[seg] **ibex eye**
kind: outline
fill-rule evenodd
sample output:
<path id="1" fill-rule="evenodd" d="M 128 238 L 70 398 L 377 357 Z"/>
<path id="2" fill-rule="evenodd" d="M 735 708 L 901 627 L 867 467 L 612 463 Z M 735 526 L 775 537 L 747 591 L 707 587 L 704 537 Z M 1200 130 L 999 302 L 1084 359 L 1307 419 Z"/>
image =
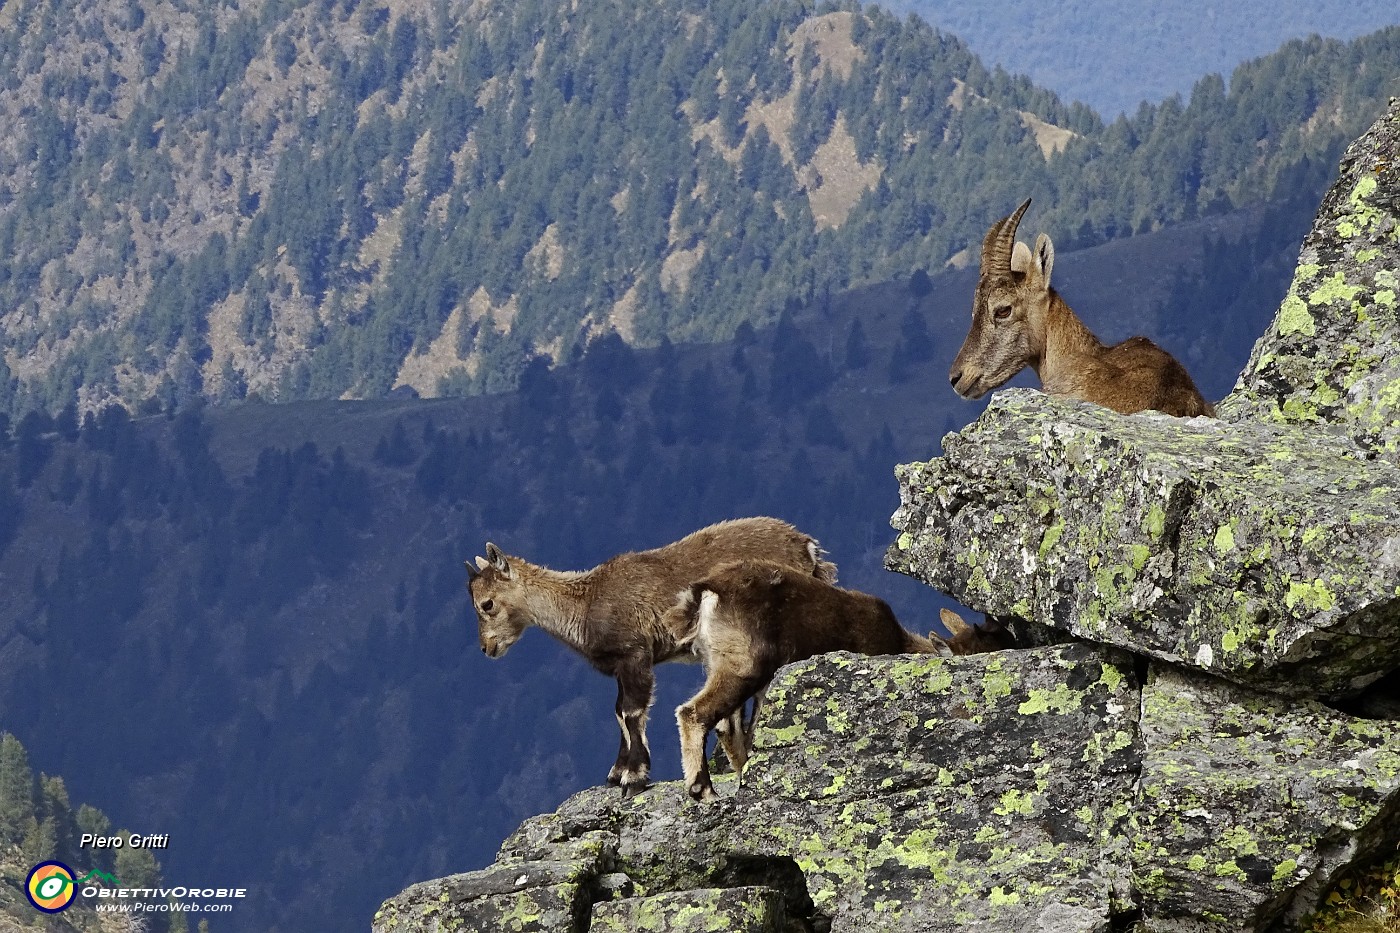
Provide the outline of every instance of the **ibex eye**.
<path id="1" fill-rule="evenodd" d="M 1011 315 L 1012 311 L 1012 307 L 1004 305 L 994 309 L 993 314 L 994 318 L 999 321 L 1007 320 Z"/>
<path id="2" fill-rule="evenodd" d="M 489 612 L 493 609 L 494 603 L 492 599 L 486 599 L 479 605 L 482 612 Z"/>

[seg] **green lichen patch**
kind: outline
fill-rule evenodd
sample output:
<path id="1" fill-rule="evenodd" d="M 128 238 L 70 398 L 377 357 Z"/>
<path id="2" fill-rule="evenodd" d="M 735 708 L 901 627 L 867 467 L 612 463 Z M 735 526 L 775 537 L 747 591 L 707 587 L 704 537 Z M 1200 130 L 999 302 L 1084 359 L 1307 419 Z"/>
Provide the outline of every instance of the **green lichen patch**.
<path id="1" fill-rule="evenodd" d="M 772 888 L 759 886 L 744 886 L 732 888 L 706 888 L 600 903 L 593 908 L 590 933 L 782 933 L 786 929 L 783 893 Z"/>
<path id="2" fill-rule="evenodd" d="M 1312 876 L 1327 877 L 1373 845 L 1387 827 L 1382 818 L 1400 799 L 1400 725 L 1351 718 L 1322 706 L 1239 689 L 1163 667 L 1154 669 L 1142 696 L 1144 748 L 1140 798 L 1131 819 L 1134 835 L 1151 843 L 1133 848 L 1132 861 L 1146 913 L 1164 922 L 1215 913 L 1249 925 L 1221 929 L 1265 929 L 1285 914 L 1292 919 L 1315 907 L 1323 889 L 1303 883 Z"/>
<path id="3" fill-rule="evenodd" d="M 930 497 L 914 486 L 901 486 L 901 506 L 891 523 L 912 541 L 908 550 L 891 549 L 886 565 L 925 581 L 978 611 L 1009 616 L 1266 688 L 1297 694 L 1343 697 L 1400 664 L 1400 486 L 1400 468 L 1382 459 L 1368 459 L 1352 443 L 1320 429 L 1143 415 L 1126 418 L 1105 409 L 1024 390 L 999 392 L 979 421 L 948 441 L 943 458 L 917 465 L 916 473 L 943 493 Z M 1016 471 L 990 470 L 1011 456 L 1019 464 Z M 1033 697 L 1031 709 L 1052 698 Z"/>

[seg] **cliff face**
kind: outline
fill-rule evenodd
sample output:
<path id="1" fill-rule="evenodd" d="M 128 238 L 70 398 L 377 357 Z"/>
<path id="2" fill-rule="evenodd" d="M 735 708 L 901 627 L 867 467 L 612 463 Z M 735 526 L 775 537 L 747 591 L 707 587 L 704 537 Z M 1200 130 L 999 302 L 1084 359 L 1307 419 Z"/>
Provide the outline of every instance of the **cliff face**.
<path id="1" fill-rule="evenodd" d="M 1390 112 L 1353 146 L 1308 238 L 1293 289 L 1217 421 L 1119 415 L 1025 391 L 1003 392 L 978 422 L 946 441 L 944 458 L 899 468 L 902 498 L 888 566 L 924 579 L 976 609 L 1007 618 L 1037 646 L 963 658 L 824 656 L 782 670 L 773 684 L 742 787 L 721 784 L 719 802 L 692 804 L 678 785 L 664 785 L 628 802 L 604 787 L 586 791 L 517 830 L 490 869 L 416 885 L 384 904 L 374 930 L 555 930 L 1112 931 L 1135 921 L 1148 931 L 1287 929 L 1319 902 L 1338 873 L 1400 834 L 1400 724 L 1338 711 L 1387 709 L 1387 676 L 1400 667 L 1400 377 L 1394 279 L 1400 267 L 1400 101 Z"/>

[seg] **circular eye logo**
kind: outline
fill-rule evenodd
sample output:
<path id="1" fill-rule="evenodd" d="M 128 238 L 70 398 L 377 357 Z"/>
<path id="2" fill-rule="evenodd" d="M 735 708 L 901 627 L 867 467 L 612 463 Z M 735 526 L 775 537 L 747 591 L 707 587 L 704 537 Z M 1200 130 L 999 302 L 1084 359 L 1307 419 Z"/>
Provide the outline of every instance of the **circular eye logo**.
<path id="1" fill-rule="evenodd" d="M 26 878 L 25 891 L 30 903 L 41 912 L 50 913 L 58 913 L 69 907 L 76 896 L 76 890 L 73 871 L 66 865 L 57 861 L 46 861 L 35 866 Z"/>

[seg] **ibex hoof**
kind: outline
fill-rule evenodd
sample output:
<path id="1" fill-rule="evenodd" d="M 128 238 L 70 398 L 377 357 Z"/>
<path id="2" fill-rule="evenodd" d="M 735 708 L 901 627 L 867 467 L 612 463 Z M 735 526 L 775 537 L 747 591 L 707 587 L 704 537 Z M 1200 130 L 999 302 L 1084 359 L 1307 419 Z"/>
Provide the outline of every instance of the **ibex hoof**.
<path id="1" fill-rule="evenodd" d="M 691 798 L 697 801 L 713 800 L 717 798 L 717 795 L 713 789 L 712 785 L 707 782 L 697 782 L 689 786 L 688 791 Z"/>
<path id="2" fill-rule="evenodd" d="M 614 786 L 619 786 L 622 782 L 622 771 L 615 770 L 610 772 L 607 778 L 607 784 Z"/>
<path id="3" fill-rule="evenodd" d="M 622 785 L 622 795 L 623 799 L 628 799 L 637 795 L 646 790 L 648 785 L 645 781 L 633 783 L 627 783 Z"/>

